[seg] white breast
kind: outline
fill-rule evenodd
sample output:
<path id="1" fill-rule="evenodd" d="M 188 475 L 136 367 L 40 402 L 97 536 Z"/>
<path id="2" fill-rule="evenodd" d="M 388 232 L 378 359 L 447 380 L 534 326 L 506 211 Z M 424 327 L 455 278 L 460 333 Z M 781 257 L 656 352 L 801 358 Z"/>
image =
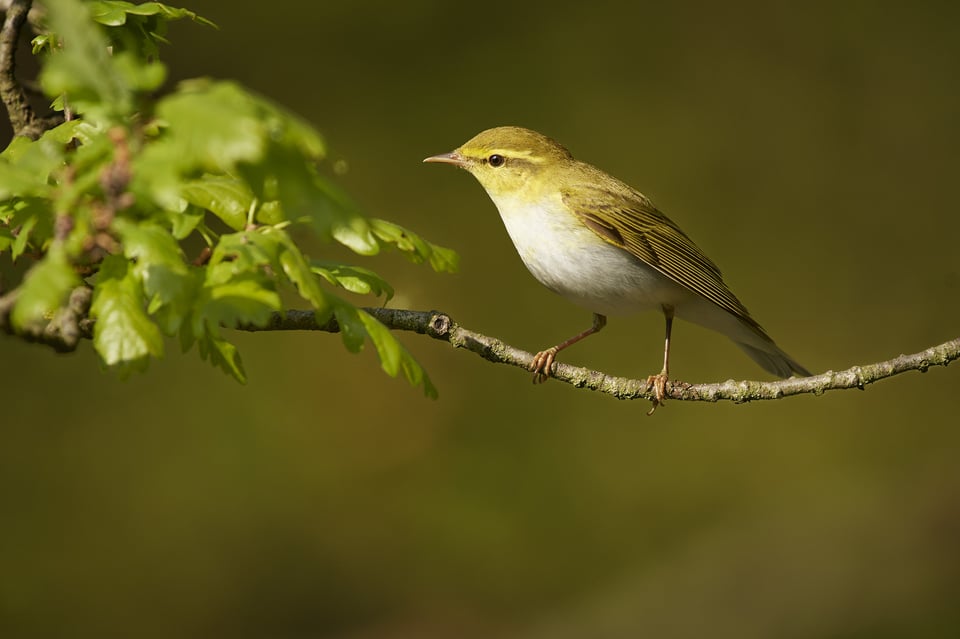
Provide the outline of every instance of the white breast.
<path id="1" fill-rule="evenodd" d="M 585 308 L 604 315 L 636 312 L 668 304 L 676 306 L 690 295 L 689 291 L 673 282 L 626 251 L 605 241 L 565 210 L 558 194 L 533 203 L 506 196 L 495 196 L 491 194 L 513 243 L 529 271 L 545 286 Z"/>

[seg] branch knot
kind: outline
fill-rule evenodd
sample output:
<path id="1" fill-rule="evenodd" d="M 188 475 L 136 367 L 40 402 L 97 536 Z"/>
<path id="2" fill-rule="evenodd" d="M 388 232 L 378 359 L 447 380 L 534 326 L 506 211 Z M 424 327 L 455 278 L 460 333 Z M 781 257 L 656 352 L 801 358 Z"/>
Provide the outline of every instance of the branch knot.
<path id="1" fill-rule="evenodd" d="M 432 311 L 427 331 L 430 336 L 436 339 L 447 338 L 453 325 L 452 319 L 444 313 L 436 311 Z"/>

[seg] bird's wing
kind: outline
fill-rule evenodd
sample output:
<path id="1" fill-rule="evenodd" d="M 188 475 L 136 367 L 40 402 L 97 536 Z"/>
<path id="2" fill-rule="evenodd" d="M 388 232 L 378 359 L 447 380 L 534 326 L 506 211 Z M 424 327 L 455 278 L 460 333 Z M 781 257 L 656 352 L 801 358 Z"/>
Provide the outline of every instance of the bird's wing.
<path id="1" fill-rule="evenodd" d="M 723 282 L 720 270 L 675 223 L 654 207 L 646 197 L 634 190 L 624 194 L 622 188 L 610 189 L 581 185 L 574 189 L 563 190 L 561 194 L 564 203 L 593 231 L 604 240 L 627 251 L 673 281 L 706 298 L 762 332 L 745 307 Z"/>

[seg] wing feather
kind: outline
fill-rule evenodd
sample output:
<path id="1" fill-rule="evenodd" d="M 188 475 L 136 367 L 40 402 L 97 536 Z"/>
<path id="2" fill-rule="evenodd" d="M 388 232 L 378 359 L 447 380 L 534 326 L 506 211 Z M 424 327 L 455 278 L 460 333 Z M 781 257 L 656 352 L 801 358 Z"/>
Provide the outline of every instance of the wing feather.
<path id="1" fill-rule="evenodd" d="M 625 249 L 636 257 L 675 282 L 704 297 L 758 329 L 760 328 L 750 316 L 748 311 L 724 283 L 719 269 L 675 223 L 653 206 L 649 199 L 616 180 L 613 184 L 600 186 L 579 184 L 576 189 L 564 189 L 561 194 L 563 201 L 586 225 L 605 241 Z"/>

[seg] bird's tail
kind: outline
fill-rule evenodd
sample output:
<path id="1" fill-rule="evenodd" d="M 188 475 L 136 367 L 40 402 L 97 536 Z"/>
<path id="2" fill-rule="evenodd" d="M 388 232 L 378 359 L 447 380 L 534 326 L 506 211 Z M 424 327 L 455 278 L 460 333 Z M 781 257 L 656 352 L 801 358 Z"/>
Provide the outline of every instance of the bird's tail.
<path id="1" fill-rule="evenodd" d="M 742 314 L 736 314 L 704 298 L 695 298 L 677 307 L 677 313 L 681 317 L 727 336 L 753 360 L 768 372 L 782 378 L 789 377 L 794 374 L 801 376 L 811 376 L 810 372 L 776 345 L 761 327 L 744 310 Z"/>
<path id="2" fill-rule="evenodd" d="M 810 376 L 813 374 L 772 342 L 765 344 L 766 350 L 746 343 L 735 341 L 734 343 L 740 348 L 753 360 L 768 372 L 782 378 L 790 377 L 795 374 L 802 377 Z"/>

